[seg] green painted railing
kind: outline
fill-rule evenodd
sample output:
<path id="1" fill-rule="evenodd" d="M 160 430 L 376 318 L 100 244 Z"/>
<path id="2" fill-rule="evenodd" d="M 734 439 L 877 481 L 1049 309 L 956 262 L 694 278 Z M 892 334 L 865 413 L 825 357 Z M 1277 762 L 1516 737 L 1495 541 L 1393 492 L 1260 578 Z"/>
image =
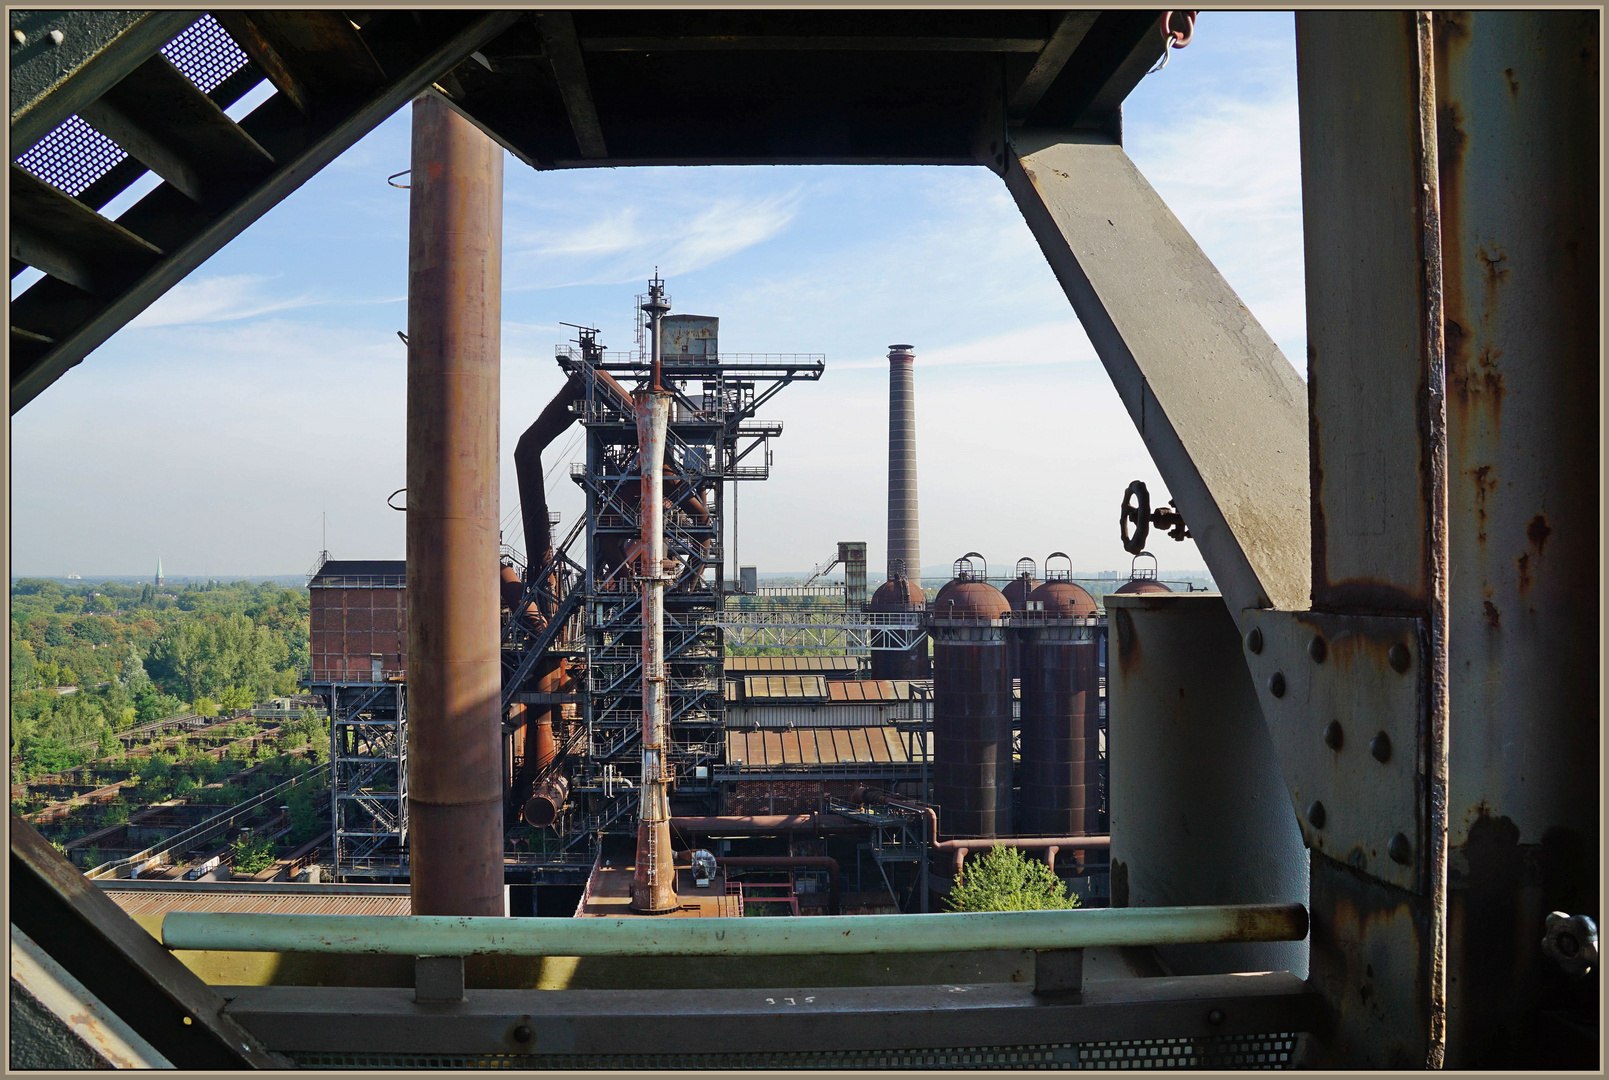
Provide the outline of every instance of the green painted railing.
<path id="1" fill-rule="evenodd" d="M 812 916 L 789 918 L 498 918 L 494 917 L 286 915 L 216 912 L 169 912 L 162 922 L 162 942 L 171 949 L 227 951 L 458 956 L 479 955 L 542 956 L 691 956 L 922 953 L 1302 940 L 1308 932 L 1308 917 L 1302 904 L 1288 904 L 872 916 Z"/>

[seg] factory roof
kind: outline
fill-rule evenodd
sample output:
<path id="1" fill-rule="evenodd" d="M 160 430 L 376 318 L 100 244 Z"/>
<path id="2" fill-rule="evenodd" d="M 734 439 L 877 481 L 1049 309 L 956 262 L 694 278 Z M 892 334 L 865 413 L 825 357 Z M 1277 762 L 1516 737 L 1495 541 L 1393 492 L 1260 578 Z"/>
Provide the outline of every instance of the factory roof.
<path id="1" fill-rule="evenodd" d="M 819 675 L 762 675 L 727 679 L 725 697 L 728 702 L 750 704 L 771 703 L 784 704 L 843 703 L 890 704 L 910 700 L 912 683 L 908 680 L 883 680 L 829 679 Z"/>
<path id="2" fill-rule="evenodd" d="M 861 728 L 802 728 L 796 730 L 732 731 L 727 732 L 727 762 L 729 767 L 751 770 L 763 770 L 779 766 L 794 766 L 889 763 L 905 763 L 912 760 L 899 733 L 894 727 L 865 727 Z"/>
<path id="3" fill-rule="evenodd" d="M 845 655 L 799 656 L 726 656 L 724 662 L 726 672 L 785 673 L 797 672 L 853 673 L 858 670 L 860 662 L 858 657 Z"/>
<path id="4" fill-rule="evenodd" d="M 355 579 L 367 580 L 375 584 L 389 584 L 401 587 L 406 585 L 406 562 L 402 560 L 327 560 L 319 568 L 309 583 L 309 587 L 340 587 Z"/>

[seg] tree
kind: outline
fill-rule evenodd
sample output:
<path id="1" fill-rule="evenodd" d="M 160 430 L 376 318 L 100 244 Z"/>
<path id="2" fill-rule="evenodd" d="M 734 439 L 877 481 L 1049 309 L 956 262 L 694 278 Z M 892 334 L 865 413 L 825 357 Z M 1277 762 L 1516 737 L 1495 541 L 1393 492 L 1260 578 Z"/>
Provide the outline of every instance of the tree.
<path id="1" fill-rule="evenodd" d="M 948 900 L 950 910 L 959 912 L 1054 910 L 1080 907 L 1078 897 L 1069 895 L 1057 875 L 1045 864 L 1025 857 L 1019 848 L 996 847 L 978 858 L 967 862 L 959 879 L 951 890 Z"/>

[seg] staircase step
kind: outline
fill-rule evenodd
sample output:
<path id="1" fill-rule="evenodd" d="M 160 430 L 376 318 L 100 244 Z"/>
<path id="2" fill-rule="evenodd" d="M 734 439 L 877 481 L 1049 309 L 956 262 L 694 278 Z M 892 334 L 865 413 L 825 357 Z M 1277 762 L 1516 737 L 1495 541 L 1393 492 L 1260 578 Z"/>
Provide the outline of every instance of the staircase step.
<path id="1" fill-rule="evenodd" d="M 82 118 L 196 203 L 226 204 L 274 169 L 274 158 L 162 55 L 153 56 L 95 102 L 79 111 Z"/>
<path id="2" fill-rule="evenodd" d="M 161 249 L 113 221 L 109 221 L 81 202 L 40 181 L 13 162 L 10 175 L 11 217 L 10 256 L 92 295 L 113 296 L 156 263 L 164 255 Z"/>

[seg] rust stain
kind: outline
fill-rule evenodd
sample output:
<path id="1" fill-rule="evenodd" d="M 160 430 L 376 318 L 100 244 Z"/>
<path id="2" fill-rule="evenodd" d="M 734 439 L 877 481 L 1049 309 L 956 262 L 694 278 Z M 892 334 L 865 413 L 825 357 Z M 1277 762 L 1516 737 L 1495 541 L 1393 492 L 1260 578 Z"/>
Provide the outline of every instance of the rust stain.
<path id="1" fill-rule="evenodd" d="M 1520 83 L 1516 76 L 1513 68 L 1505 68 L 1503 73 L 1509 89 L 1511 96 L 1517 97 L 1520 89 Z"/>
<path id="2" fill-rule="evenodd" d="M 1478 466 L 1467 471 L 1473 480 L 1475 489 L 1475 508 L 1477 519 L 1477 541 L 1483 544 L 1486 540 L 1487 511 L 1486 506 L 1487 497 L 1496 490 L 1497 482 L 1492 476 L 1494 466 L 1488 464 Z"/>
<path id="3" fill-rule="evenodd" d="M 1500 627 L 1500 612 L 1489 599 L 1483 602 L 1484 613 L 1489 626 L 1495 629 Z"/>
<path id="4" fill-rule="evenodd" d="M 1140 647 L 1134 627 L 1131 614 L 1123 608 L 1116 608 L 1113 620 L 1115 624 L 1118 647 L 1118 660 L 1120 669 L 1125 676 L 1133 674 L 1136 670 L 1140 661 Z"/>
<path id="5" fill-rule="evenodd" d="M 1516 562 L 1518 573 L 1518 586 L 1521 593 L 1527 592 L 1532 584 L 1532 577 L 1530 571 L 1530 557 L 1528 553 L 1523 553 L 1517 557 Z"/>
<path id="6" fill-rule="evenodd" d="M 1548 539 L 1553 531 L 1544 515 L 1539 513 L 1530 522 L 1527 529 L 1527 537 L 1536 548 L 1539 558 L 1543 553 Z"/>

